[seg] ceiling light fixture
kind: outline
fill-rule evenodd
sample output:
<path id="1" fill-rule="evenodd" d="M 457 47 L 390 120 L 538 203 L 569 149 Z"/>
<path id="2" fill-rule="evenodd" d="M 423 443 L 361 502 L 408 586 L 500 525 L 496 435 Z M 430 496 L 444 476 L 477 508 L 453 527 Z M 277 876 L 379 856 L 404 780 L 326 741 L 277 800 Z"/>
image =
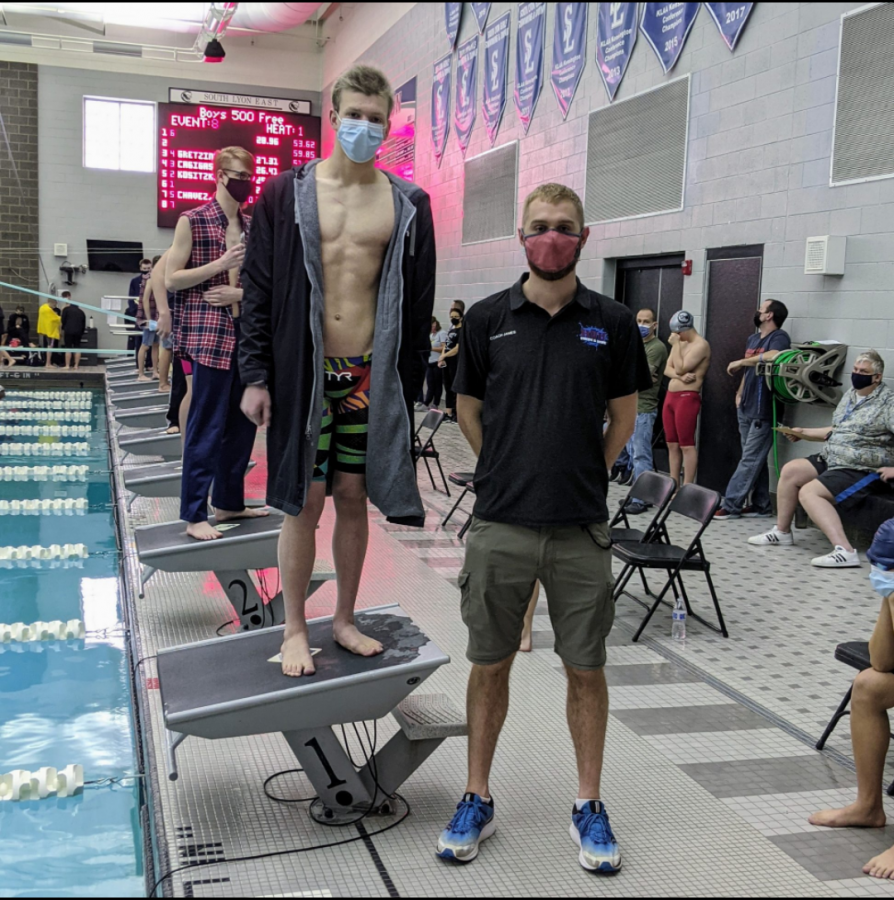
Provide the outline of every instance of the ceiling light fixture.
<path id="1" fill-rule="evenodd" d="M 226 55 L 224 48 L 217 38 L 212 38 L 207 44 L 204 50 L 204 62 L 209 63 L 219 63 L 223 62 Z"/>

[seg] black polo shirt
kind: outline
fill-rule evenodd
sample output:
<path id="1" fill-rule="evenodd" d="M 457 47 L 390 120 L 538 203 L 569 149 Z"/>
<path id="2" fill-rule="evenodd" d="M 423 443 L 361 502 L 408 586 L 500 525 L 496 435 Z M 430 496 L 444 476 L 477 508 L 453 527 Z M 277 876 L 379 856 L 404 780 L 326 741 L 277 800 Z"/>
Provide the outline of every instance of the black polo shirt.
<path id="1" fill-rule="evenodd" d="M 579 280 L 575 299 L 554 316 L 527 300 L 522 289 L 527 273 L 517 284 L 472 306 L 465 317 L 454 391 L 483 400 L 483 443 L 474 478 L 476 493 L 475 515 L 485 520 L 532 527 L 598 523 L 608 521 L 606 498 L 609 477 L 604 462 L 603 429 L 607 401 L 652 387 L 652 380 L 638 327 L 632 313 L 621 304 L 587 289 Z"/>

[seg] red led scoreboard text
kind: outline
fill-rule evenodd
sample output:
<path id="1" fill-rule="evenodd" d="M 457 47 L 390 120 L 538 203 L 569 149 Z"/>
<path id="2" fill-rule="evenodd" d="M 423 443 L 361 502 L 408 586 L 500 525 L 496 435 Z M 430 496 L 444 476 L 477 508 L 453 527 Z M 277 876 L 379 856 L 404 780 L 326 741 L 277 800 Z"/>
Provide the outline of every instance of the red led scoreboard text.
<path id="1" fill-rule="evenodd" d="M 320 118 L 264 109 L 171 103 L 159 103 L 158 167 L 158 227 L 174 227 L 181 214 L 206 202 L 215 195 L 213 157 L 217 150 L 229 146 L 241 146 L 255 156 L 255 190 L 248 203 L 254 203 L 265 181 L 285 170 L 318 157 L 320 145 Z"/>

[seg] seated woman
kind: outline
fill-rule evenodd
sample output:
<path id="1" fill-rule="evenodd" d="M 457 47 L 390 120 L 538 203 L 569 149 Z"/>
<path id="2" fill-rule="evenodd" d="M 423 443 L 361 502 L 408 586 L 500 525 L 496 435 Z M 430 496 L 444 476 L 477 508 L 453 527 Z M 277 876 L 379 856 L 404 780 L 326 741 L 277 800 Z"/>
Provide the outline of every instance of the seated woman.
<path id="1" fill-rule="evenodd" d="M 869 645 L 871 668 L 860 673 L 853 683 L 850 722 L 858 785 L 856 801 L 843 809 L 818 811 L 808 819 L 811 825 L 825 827 L 849 827 L 882 828 L 887 821 L 883 805 L 883 779 L 885 762 L 890 738 L 890 728 L 887 711 L 894 707 L 894 519 L 889 519 L 879 528 L 867 555 L 872 567 L 870 577 L 873 588 L 882 596 L 881 610 Z M 869 861 L 863 868 L 863 873 L 877 878 L 894 880 L 894 846 Z"/>

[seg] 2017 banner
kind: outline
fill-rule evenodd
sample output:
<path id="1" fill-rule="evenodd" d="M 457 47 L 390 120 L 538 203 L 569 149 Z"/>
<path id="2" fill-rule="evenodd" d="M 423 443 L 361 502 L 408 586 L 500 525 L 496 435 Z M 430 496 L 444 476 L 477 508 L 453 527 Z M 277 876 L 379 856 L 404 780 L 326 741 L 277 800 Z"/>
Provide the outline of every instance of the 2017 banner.
<path id="1" fill-rule="evenodd" d="M 637 39 L 637 3 L 607 3 L 603 2 L 598 5 L 596 38 L 597 48 L 597 64 L 610 101 L 614 99 L 629 63 Z"/>
<path id="2" fill-rule="evenodd" d="M 479 34 L 483 34 L 484 32 L 492 3 L 488 2 L 471 2 L 472 10 L 478 25 Z"/>
<path id="3" fill-rule="evenodd" d="M 528 132 L 542 87 L 544 49 L 546 25 L 546 2 L 541 2 L 519 3 L 519 16 L 516 52 L 516 78 L 514 96 L 515 104 L 525 135 Z"/>
<path id="4" fill-rule="evenodd" d="M 507 82 L 511 13 L 508 12 L 486 28 L 484 37 L 483 98 L 482 110 L 486 129 L 492 146 L 495 141 L 506 104 Z"/>
<path id="5" fill-rule="evenodd" d="M 718 28 L 723 39 L 730 51 L 734 50 L 755 3 L 740 3 L 706 2 L 705 5 Z"/>
<path id="6" fill-rule="evenodd" d="M 445 20 L 446 30 L 451 50 L 455 49 L 457 37 L 459 32 L 463 3 L 451 2 L 445 2 Z"/>
<path id="7" fill-rule="evenodd" d="M 664 3 L 648 2 L 643 4 L 644 8 L 640 29 L 658 57 L 665 73 L 669 72 L 677 62 L 683 50 L 690 31 L 698 13 L 701 4 L 696 2 L 676 3 Z"/>
<path id="8" fill-rule="evenodd" d="M 588 12 L 588 3 L 557 2 L 554 7 L 556 12 L 552 62 L 550 78 L 563 118 L 566 118 L 586 63 L 586 47 Z"/>
<path id="9" fill-rule="evenodd" d="M 477 80 L 477 68 L 479 36 L 476 34 L 459 47 L 457 57 L 455 120 L 455 129 L 459 145 L 464 159 L 470 141 L 472 129 L 476 118 Z"/>
<path id="10" fill-rule="evenodd" d="M 444 154 L 449 133 L 449 115 L 451 84 L 452 52 L 433 65 L 433 76 L 431 106 L 431 135 L 434 154 L 439 168 Z"/>

